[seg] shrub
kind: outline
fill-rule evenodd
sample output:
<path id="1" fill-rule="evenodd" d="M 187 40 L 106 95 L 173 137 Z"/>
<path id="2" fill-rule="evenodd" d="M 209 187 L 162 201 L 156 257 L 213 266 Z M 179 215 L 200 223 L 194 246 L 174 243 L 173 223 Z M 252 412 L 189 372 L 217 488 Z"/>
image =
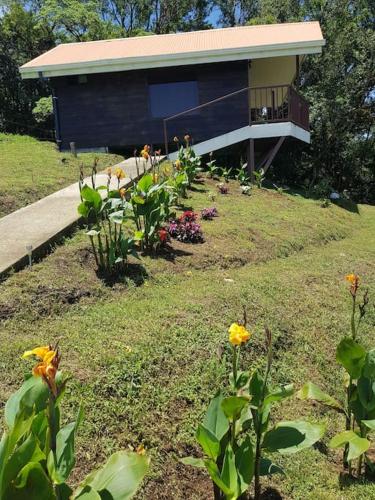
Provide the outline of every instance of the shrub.
<path id="1" fill-rule="evenodd" d="M 205 220 L 212 220 L 213 218 L 218 216 L 218 212 L 215 206 L 210 208 L 206 208 L 202 209 L 201 214 L 201 218 Z"/>
<path id="2" fill-rule="evenodd" d="M 200 164 L 201 166 L 201 160 L 200 156 L 197 156 L 191 146 L 191 139 L 189 135 L 185 135 L 184 139 L 185 141 L 185 148 L 182 144 L 178 152 L 178 157 L 175 163 L 176 167 L 182 172 L 186 174 L 189 188 L 195 178 L 197 174 L 201 171 Z"/>
<path id="3" fill-rule="evenodd" d="M 201 228 L 200 224 L 196 222 L 198 216 L 195 212 L 189 211 L 185 211 L 178 219 L 170 222 L 168 228 L 168 232 L 171 237 L 185 243 L 200 243 L 204 242 L 203 234 Z"/>
<path id="4" fill-rule="evenodd" d="M 58 369 L 61 357 L 57 347 L 43 346 L 24 353 L 23 358 L 34 356 L 38 361 L 32 374 L 9 399 L 5 407 L 5 429 L 0 444 L 0 499 L 37 499 L 60 500 L 88 498 L 122 500 L 132 498 L 148 469 L 149 461 L 142 446 L 138 449 L 138 453 L 130 451 L 120 451 L 113 454 L 101 469 L 88 475 L 73 493 L 67 482 L 75 465 L 75 439 L 77 431 L 83 419 L 83 410 L 79 410 L 76 420 L 64 426 L 61 425 L 61 404 L 69 378 Z"/>
<path id="5" fill-rule="evenodd" d="M 233 323 L 229 329 L 229 341 L 231 345 L 231 358 L 230 393 L 226 396 L 220 390 L 210 404 L 202 424 L 197 427 L 196 438 L 202 449 L 203 458 L 188 457 L 181 460 L 185 464 L 206 469 L 214 484 L 215 500 L 224 498 L 234 500 L 243 496 L 254 480 L 255 499 L 259 499 L 261 492 L 260 476 L 284 472 L 281 467 L 273 463 L 268 455 L 275 452 L 288 454 L 298 452 L 311 446 L 324 435 L 324 426 L 300 420 L 281 422 L 269 429 L 271 410 L 273 405 L 294 394 L 294 385 L 287 385 L 274 389 L 270 388 L 270 380 L 273 356 L 272 351 L 272 339 L 270 331 L 266 328 L 265 342 L 266 354 L 266 366 L 264 372 L 256 369 L 251 372 L 240 370 L 240 348 L 252 337 L 246 326 L 246 314 L 243 321 L 238 323 Z"/>

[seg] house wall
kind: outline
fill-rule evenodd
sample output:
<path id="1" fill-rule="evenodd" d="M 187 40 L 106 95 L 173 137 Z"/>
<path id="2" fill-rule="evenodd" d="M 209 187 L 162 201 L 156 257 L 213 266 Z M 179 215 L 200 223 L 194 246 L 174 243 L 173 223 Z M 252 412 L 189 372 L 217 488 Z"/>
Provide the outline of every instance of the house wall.
<path id="1" fill-rule="evenodd" d="M 63 149 L 69 148 L 69 142 L 74 141 L 79 149 L 86 148 L 140 146 L 146 143 L 157 145 L 164 143 L 163 130 L 163 119 L 151 118 L 148 90 L 148 83 L 160 83 L 178 81 L 196 80 L 198 84 L 199 104 L 204 103 L 248 86 L 248 61 L 239 61 L 190 66 L 87 75 L 87 83 L 78 83 L 78 76 L 52 78 L 51 83 L 57 97 L 62 144 Z M 195 143 L 248 124 L 247 92 L 243 92 L 227 99 L 180 118 L 168 121 L 168 137 L 170 142 L 175 135 L 181 137 L 186 133 L 191 134 Z"/>

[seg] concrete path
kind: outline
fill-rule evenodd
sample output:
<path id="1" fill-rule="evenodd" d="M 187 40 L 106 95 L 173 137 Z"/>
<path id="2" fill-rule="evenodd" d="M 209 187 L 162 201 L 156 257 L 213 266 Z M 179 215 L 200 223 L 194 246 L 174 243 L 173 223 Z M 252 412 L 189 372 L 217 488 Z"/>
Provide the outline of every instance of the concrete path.
<path id="1" fill-rule="evenodd" d="M 48 249 L 49 245 L 58 239 L 74 225 L 80 218 L 77 209 L 80 199 L 78 182 L 14 212 L 0 219 L 0 277 L 12 269 L 19 269 L 28 264 L 28 246 L 32 246 L 32 252 L 34 256 L 41 256 Z M 121 181 L 121 185 L 128 185 L 137 175 L 136 167 L 134 158 L 129 158 L 111 168 L 122 167 L 127 177 Z M 106 185 L 108 175 L 101 173 L 96 176 L 96 185 Z M 117 179 L 112 177 L 111 187 L 117 188 Z M 91 186 L 89 177 L 86 181 Z"/>

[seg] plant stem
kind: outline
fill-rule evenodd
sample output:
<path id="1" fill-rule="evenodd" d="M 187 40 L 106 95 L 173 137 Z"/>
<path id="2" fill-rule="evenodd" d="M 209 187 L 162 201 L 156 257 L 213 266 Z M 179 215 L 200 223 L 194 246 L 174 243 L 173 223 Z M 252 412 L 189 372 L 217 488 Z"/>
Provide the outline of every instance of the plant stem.
<path id="1" fill-rule="evenodd" d="M 99 262 L 98 257 L 95 246 L 94 241 L 94 240 L 93 236 L 90 236 L 90 239 L 94 255 L 95 259 L 95 261 L 98 268 L 99 266 Z"/>
<path id="2" fill-rule="evenodd" d="M 56 417 L 55 398 L 51 391 L 49 396 L 48 413 L 48 421 L 50 437 L 50 448 L 52 452 L 53 456 L 54 464 L 55 468 L 57 467 L 56 444 L 56 438 L 58 430 L 58 423 Z M 54 487 L 57 500 L 60 500 L 61 497 L 58 485 Z"/>

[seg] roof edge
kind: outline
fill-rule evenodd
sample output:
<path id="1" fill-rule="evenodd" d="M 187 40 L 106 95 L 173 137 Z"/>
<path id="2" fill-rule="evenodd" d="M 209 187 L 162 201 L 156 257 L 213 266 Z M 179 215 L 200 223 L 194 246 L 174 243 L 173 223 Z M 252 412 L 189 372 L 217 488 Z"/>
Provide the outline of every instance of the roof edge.
<path id="1" fill-rule="evenodd" d="M 283 44 L 264 45 L 231 49 L 210 50 L 206 51 L 188 52 L 177 54 L 166 54 L 158 57 L 152 56 L 125 58 L 91 61 L 75 63 L 39 66 L 32 67 L 28 66 L 21 66 L 20 72 L 23 79 L 29 79 L 38 78 L 41 72 L 46 77 L 53 77 L 86 74 L 105 73 L 164 67 L 221 62 L 250 59 L 321 53 L 322 48 L 325 44 L 325 39 L 302 42 L 295 42 Z"/>

